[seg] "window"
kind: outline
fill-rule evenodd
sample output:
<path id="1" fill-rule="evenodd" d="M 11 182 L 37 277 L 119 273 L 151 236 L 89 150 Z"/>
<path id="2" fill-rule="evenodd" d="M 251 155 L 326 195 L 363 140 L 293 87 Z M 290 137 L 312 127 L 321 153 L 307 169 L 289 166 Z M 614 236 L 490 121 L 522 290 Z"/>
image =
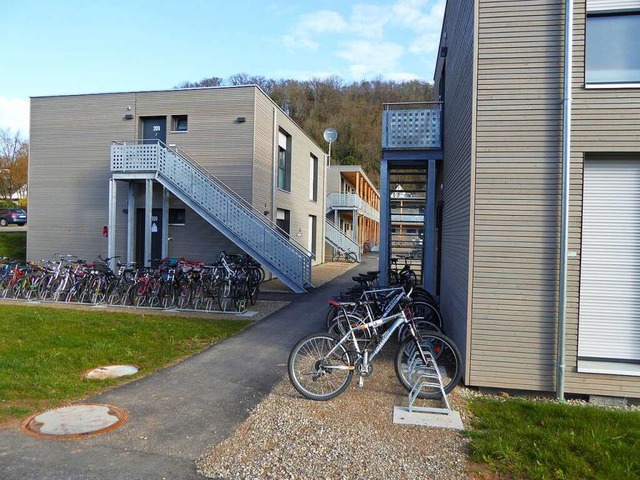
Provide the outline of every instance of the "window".
<path id="1" fill-rule="evenodd" d="M 640 1 L 638 11 L 615 11 L 615 7 L 609 7 L 606 12 L 594 6 L 603 2 L 590 2 L 586 25 L 585 60 L 585 82 L 591 84 L 632 83 L 640 83 L 640 18 Z"/>
<path id="2" fill-rule="evenodd" d="M 188 115 L 172 115 L 172 131 L 177 132 L 186 132 L 188 129 Z"/>
<path id="3" fill-rule="evenodd" d="M 185 225 L 186 221 L 186 213 L 185 209 L 182 208 L 178 209 L 169 209 L 168 224 L 171 225 Z"/>
<path id="4" fill-rule="evenodd" d="M 276 222 L 277 226 L 281 229 L 281 233 L 288 238 L 290 233 L 290 211 L 282 209 L 277 209 L 276 214 Z"/>
<path id="5" fill-rule="evenodd" d="M 313 155 L 310 155 L 310 184 L 309 199 L 312 201 L 317 201 L 318 195 L 317 196 L 318 184 L 318 158 Z"/>
<path id="6" fill-rule="evenodd" d="M 279 133 L 278 142 L 278 160 L 277 183 L 278 189 L 291 192 L 291 136 L 281 130 Z"/>

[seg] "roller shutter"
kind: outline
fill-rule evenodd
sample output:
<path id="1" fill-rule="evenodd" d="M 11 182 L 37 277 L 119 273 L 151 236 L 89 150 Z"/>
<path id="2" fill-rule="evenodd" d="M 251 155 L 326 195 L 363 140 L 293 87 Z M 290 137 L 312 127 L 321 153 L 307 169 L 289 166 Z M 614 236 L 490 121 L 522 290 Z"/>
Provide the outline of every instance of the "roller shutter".
<path id="1" fill-rule="evenodd" d="M 578 371 L 583 372 L 640 375 L 640 160 L 590 159 L 584 163 L 583 215 L 581 262 L 578 358 Z"/>

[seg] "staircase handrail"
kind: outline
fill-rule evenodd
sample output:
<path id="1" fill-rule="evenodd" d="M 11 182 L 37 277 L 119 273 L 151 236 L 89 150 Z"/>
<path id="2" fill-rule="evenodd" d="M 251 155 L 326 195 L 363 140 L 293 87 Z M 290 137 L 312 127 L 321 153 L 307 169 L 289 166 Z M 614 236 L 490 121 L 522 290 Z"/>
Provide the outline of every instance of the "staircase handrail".
<path id="1" fill-rule="evenodd" d="M 331 243 L 335 243 L 335 246 L 342 248 L 346 251 L 351 251 L 357 256 L 357 260 L 360 261 L 360 245 L 356 241 L 349 237 L 341 230 L 334 224 L 330 221 L 325 219 L 325 238 Z M 338 242 L 333 242 L 331 232 L 333 232 L 336 237 L 341 240 Z"/>
<path id="2" fill-rule="evenodd" d="M 208 170 L 200 164 L 188 154 L 176 146 L 168 146 L 163 142 L 159 140 L 153 140 L 160 146 L 177 154 L 181 157 L 187 160 L 202 174 L 210 179 L 225 190 L 225 192 L 252 212 L 256 218 L 260 220 L 264 225 L 278 233 L 288 238 L 290 242 L 303 254 L 315 260 L 315 255 L 309 251 L 275 223 L 258 211 L 255 207 Z M 126 146 L 132 144 L 149 144 L 150 140 L 135 140 L 133 141 L 112 141 L 113 144 Z"/>

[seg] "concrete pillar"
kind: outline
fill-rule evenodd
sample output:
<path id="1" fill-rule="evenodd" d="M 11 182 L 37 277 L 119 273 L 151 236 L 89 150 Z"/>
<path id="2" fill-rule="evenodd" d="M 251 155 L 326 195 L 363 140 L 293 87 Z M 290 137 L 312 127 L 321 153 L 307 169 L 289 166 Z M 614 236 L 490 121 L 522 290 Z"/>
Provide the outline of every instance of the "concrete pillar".
<path id="1" fill-rule="evenodd" d="M 127 209 L 127 248 L 126 259 L 127 263 L 135 262 L 135 223 L 136 215 L 135 188 L 135 184 L 131 180 L 128 184 Z"/>
<path id="2" fill-rule="evenodd" d="M 152 222 L 153 192 L 153 179 L 145 179 L 145 210 L 144 247 L 144 260 L 143 262 L 144 266 L 151 266 Z"/>
<path id="3" fill-rule="evenodd" d="M 108 222 L 107 256 L 108 258 L 115 256 L 116 225 L 117 203 L 117 181 L 112 178 L 109 181 L 109 201 Z M 115 260 L 111 260 L 109 265 L 112 270 L 115 269 Z"/>

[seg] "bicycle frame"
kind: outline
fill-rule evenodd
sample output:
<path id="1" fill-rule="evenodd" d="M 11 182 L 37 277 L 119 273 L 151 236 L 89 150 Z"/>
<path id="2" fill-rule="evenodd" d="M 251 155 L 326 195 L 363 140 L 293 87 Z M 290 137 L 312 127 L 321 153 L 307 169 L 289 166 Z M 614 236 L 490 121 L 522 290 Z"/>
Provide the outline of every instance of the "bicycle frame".
<path id="1" fill-rule="evenodd" d="M 324 360 L 332 355 L 343 345 L 348 342 L 351 342 L 359 359 L 363 359 L 360 368 L 364 372 L 369 372 L 369 364 L 378 354 L 390 338 L 401 325 L 408 324 L 411 336 L 416 340 L 416 344 L 423 362 L 427 365 L 427 360 L 421 346 L 416 332 L 408 317 L 403 309 L 400 313 L 368 322 L 357 326 L 350 329 L 327 354 L 322 360 Z M 366 347 L 361 350 L 355 332 L 381 326 L 393 322 L 393 323 L 380 338 L 372 352 L 369 352 Z M 352 365 L 322 365 L 322 368 L 329 370 L 333 369 L 340 370 L 355 370 L 357 361 Z"/>

